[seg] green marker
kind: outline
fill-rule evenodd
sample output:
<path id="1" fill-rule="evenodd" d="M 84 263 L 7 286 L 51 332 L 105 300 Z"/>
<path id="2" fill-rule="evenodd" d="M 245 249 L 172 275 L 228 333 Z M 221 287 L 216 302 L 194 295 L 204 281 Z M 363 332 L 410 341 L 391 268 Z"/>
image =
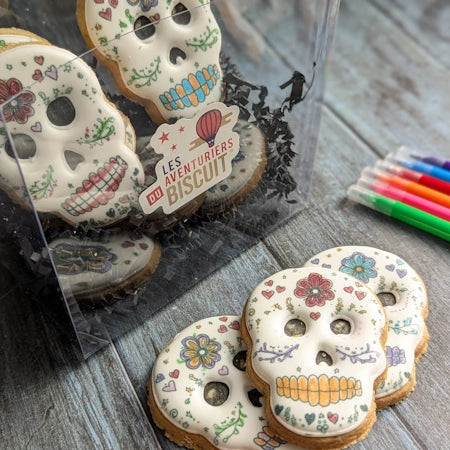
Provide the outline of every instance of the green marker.
<path id="1" fill-rule="evenodd" d="M 354 185 L 349 188 L 347 194 L 348 198 L 358 203 L 362 204 L 396 219 L 400 220 L 437 236 L 450 242 L 450 222 L 418 209 L 401 202 L 379 195 L 358 185 Z"/>

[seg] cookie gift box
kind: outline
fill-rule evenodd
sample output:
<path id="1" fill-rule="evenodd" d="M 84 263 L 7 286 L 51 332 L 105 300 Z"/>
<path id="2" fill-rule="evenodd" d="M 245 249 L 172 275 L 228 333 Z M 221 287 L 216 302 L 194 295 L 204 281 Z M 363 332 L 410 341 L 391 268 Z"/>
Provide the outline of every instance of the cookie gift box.
<path id="1" fill-rule="evenodd" d="M 339 4 L 338 0 L 280 2 L 219 0 L 73 0 L 50 5 L 44 0 L 17 0 L 0 20 L 0 228 L 7 239 L 4 266 L 24 285 L 31 286 L 43 309 L 48 309 L 50 297 L 63 316 L 67 314 L 84 358 L 127 330 L 140 318 L 150 318 L 153 313 L 254 243 L 279 224 L 300 211 L 307 201 L 320 118 L 320 106 L 324 88 L 324 68 L 330 48 Z"/>

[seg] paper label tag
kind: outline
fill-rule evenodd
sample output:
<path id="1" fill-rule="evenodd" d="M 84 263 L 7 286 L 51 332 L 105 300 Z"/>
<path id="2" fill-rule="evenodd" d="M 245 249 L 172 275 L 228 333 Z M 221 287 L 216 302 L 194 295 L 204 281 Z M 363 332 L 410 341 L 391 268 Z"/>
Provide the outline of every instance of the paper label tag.
<path id="1" fill-rule="evenodd" d="M 150 214 L 162 206 L 164 214 L 169 214 L 178 209 L 227 177 L 232 173 L 232 161 L 239 151 L 239 135 L 232 130 L 238 119 L 239 110 L 237 106 L 227 106 L 222 103 L 214 103 L 191 119 L 181 119 L 173 124 L 162 124 L 151 138 L 150 144 L 157 153 L 161 153 L 163 157 L 156 165 L 155 169 L 157 180 L 140 194 L 139 201 L 144 214 Z"/>

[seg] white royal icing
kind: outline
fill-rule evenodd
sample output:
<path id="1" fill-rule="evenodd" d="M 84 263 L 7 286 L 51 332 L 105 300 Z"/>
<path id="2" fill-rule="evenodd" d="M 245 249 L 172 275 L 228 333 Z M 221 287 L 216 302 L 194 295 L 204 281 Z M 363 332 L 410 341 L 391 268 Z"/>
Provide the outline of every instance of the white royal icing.
<path id="1" fill-rule="evenodd" d="M 123 94 L 145 105 L 155 121 L 160 122 L 182 117 L 193 117 L 204 105 L 220 100 L 222 94 L 221 71 L 219 63 L 219 55 L 221 47 L 221 32 L 208 3 L 198 0 L 169 1 L 163 0 L 117 0 L 111 1 L 83 0 L 79 2 L 78 21 L 90 47 L 96 47 L 96 52 L 109 68 L 114 63 L 113 73 L 116 81 Z M 156 117 L 148 108 L 149 102 L 153 103 L 159 112 L 160 117 Z M 148 23 L 147 28 L 135 33 L 134 29 Z"/>
<path id="2" fill-rule="evenodd" d="M 50 252 L 62 287 L 66 295 L 71 294 L 76 297 L 85 296 L 89 294 L 105 291 L 126 283 L 129 278 L 145 269 L 150 263 L 155 250 L 155 242 L 145 235 L 137 233 L 122 233 L 106 232 L 102 237 L 97 239 L 85 238 L 81 240 L 73 237 L 56 239 L 49 243 Z M 155 269 L 158 261 L 154 262 Z"/>
<path id="3" fill-rule="evenodd" d="M 376 398 L 380 399 L 394 393 L 399 390 L 409 382 L 414 369 L 417 348 L 427 334 L 424 318 L 427 308 L 427 299 L 426 290 L 422 280 L 412 267 L 401 258 L 391 253 L 371 247 L 361 246 L 344 246 L 326 250 L 316 255 L 308 261 L 307 266 L 316 267 L 320 266 L 337 270 L 355 277 L 366 284 L 375 294 L 386 293 L 393 294 L 396 300 L 395 304 L 384 308 L 388 319 L 388 336 L 386 347 L 388 366 L 387 378 L 376 391 Z"/>
<path id="4" fill-rule="evenodd" d="M 365 286 L 354 278 L 338 272 L 316 267 L 284 270 L 264 280 L 253 292 L 247 302 L 243 318 L 252 343 L 251 362 L 255 375 L 269 386 L 270 405 L 272 414 L 283 427 L 301 437 L 329 437 L 350 432 L 362 423 L 373 405 L 374 381 L 382 375 L 386 367 L 386 360 L 380 340 L 385 328 L 385 316 L 378 298 Z M 335 334 L 332 330 L 332 323 L 339 325 L 346 323 L 350 325 L 349 334 Z"/>
<path id="5" fill-rule="evenodd" d="M 240 148 L 238 153 L 232 162 L 232 174 L 208 190 L 202 208 L 209 209 L 219 207 L 226 202 L 235 198 L 245 191 L 250 183 L 256 184 L 256 172 L 261 172 L 261 167 L 265 162 L 265 141 L 264 136 L 260 129 L 254 124 L 239 120 L 233 130 L 238 133 L 240 141 Z"/>
<path id="6" fill-rule="evenodd" d="M 245 372 L 245 366 L 239 365 L 245 361 L 246 349 L 241 336 L 239 322 L 240 318 L 236 316 L 224 316 L 204 319 L 191 325 L 179 333 L 162 351 L 158 357 L 153 368 L 151 381 L 154 400 L 165 417 L 175 426 L 187 433 L 199 434 L 208 440 L 216 449 L 279 449 L 292 450 L 297 447 L 292 446 L 273 434 L 266 421 L 263 408 L 257 401 L 264 402 Z M 213 382 L 224 383 L 230 391 L 223 404 L 214 406 L 207 402 L 204 397 L 209 389 L 207 384 Z M 249 391 L 252 397 L 254 403 L 250 402 Z"/>
<path id="7" fill-rule="evenodd" d="M 128 121 L 104 96 L 96 76 L 86 63 L 68 51 L 49 45 L 30 43 L 15 46 L 0 53 L 0 97 L 8 132 L 12 136 L 19 158 L 20 167 L 36 211 L 54 213 L 70 223 L 86 222 L 92 225 L 105 225 L 123 218 L 135 204 L 144 179 L 143 169 L 134 151 L 134 133 Z M 4 128 L 0 126 L 0 183 L 27 204 L 27 197 L 17 165 L 8 146 Z M 51 112 L 56 100 L 63 104 L 52 116 Z"/>

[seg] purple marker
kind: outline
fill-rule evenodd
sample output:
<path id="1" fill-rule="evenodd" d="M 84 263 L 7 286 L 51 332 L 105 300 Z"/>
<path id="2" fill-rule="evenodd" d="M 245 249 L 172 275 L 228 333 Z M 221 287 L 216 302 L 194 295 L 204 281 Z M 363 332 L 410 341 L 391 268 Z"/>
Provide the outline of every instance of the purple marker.
<path id="1" fill-rule="evenodd" d="M 448 160 L 444 160 L 431 156 L 422 156 L 414 154 L 411 154 L 411 157 L 422 162 L 435 166 L 439 167 L 446 170 L 450 171 L 450 161 Z"/>

